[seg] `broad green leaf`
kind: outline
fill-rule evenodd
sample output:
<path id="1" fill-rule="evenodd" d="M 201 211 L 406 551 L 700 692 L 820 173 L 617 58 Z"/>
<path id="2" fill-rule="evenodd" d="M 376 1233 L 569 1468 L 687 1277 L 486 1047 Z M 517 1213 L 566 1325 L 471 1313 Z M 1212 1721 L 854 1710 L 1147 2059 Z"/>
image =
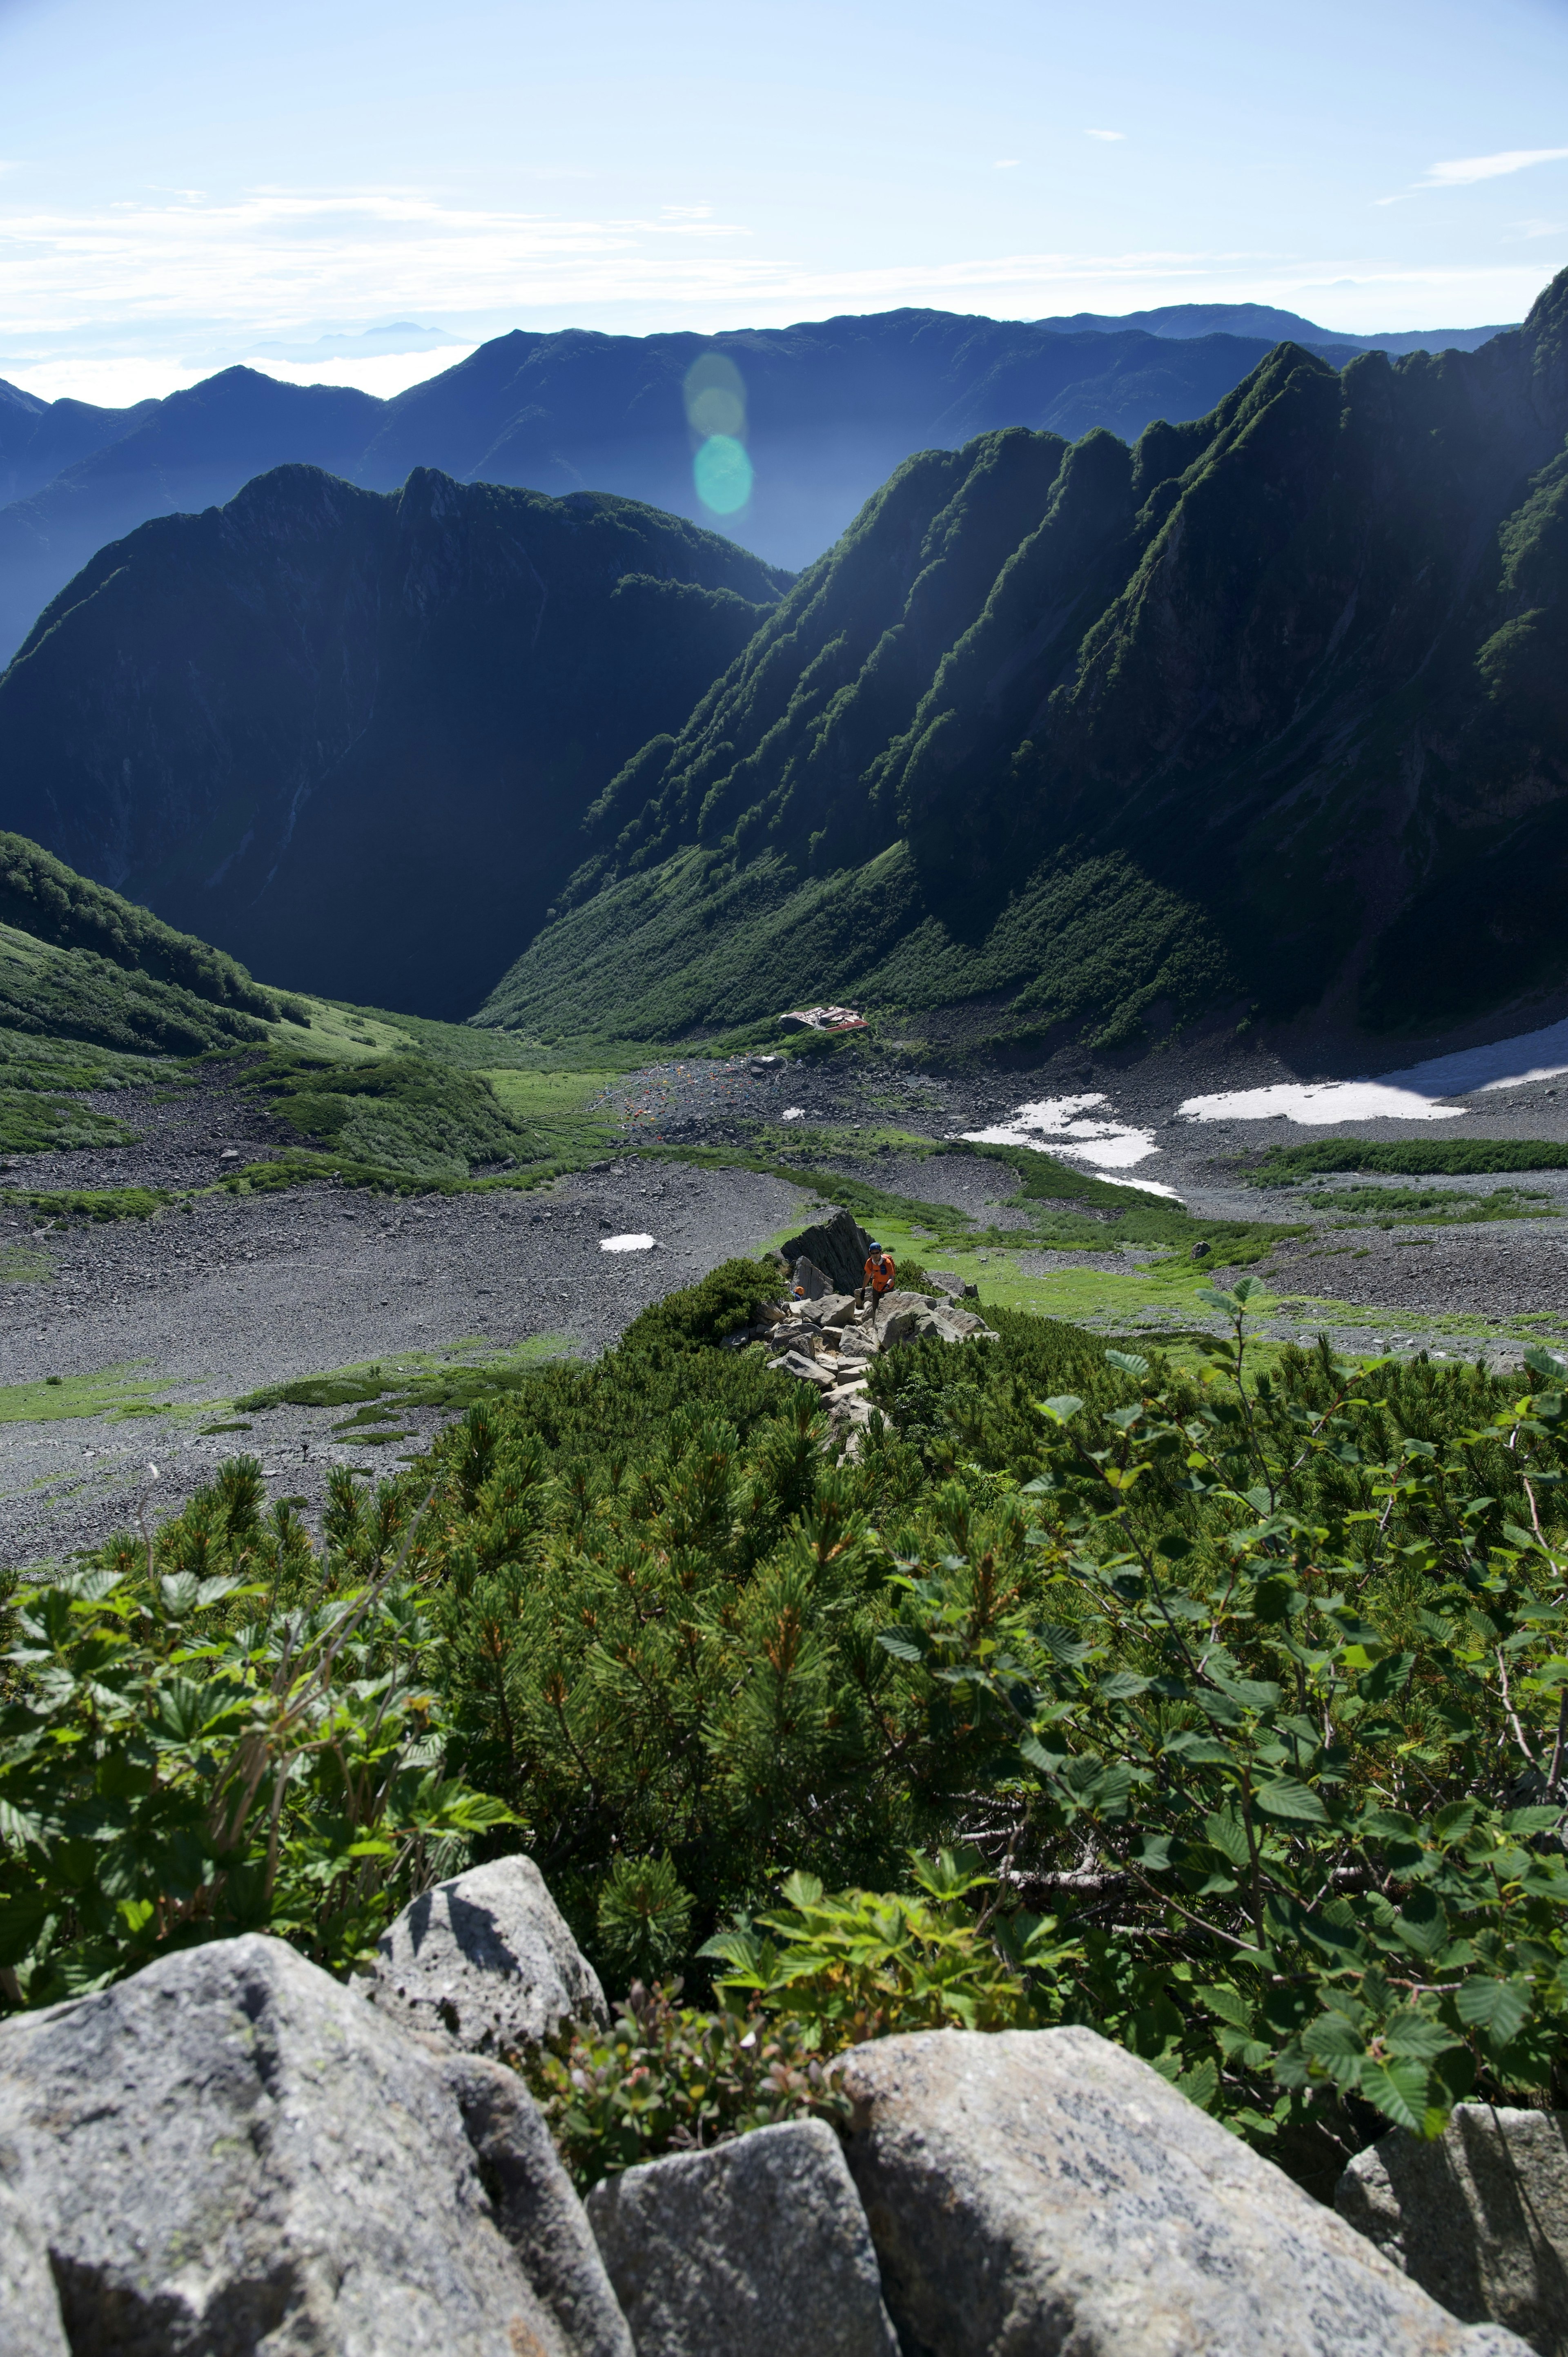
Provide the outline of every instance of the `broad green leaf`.
<path id="1" fill-rule="evenodd" d="M 1499 2048 L 1510 2044 L 1530 2016 L 1531 1993 L 1529 1982 L 1514 1979 L 1501 1979 L 1475 1976 L 1462 1985 L 1455 2001 L 1460 2018 L 1470 2026 L 1483 2030 Z"/>
<path id="2" fill-rule="evenodd" d="M 1428 2108 L 1429 2074 L 1423 2062 L 1412 2058 L 1399 2057 L 1381 2061 L 1369 2060 L 1359 2075 L 1359 2093 L 1397 2125 L 1418 2134 L 1422 2133 Z"/>
<path id="3" fill-rule="evenodd" d="M 1227 1807 L 1206 1817 L 1205 1829 L 1208 1839 L 1230 1863 L 1240 1868 L 1250 1866 L 1251 1855 L 1244 1824 L 1238 1812 L 1231 1806 Z"/>
<path id="4" fill-rule="evenodd" d="M 1291 1777 L 1279 1777 L 1258 1787 L 1254 1796 L 1257 1806 L 1275 1819 L 1317 1824 L 1329 1823 L 1328 1815 L 1318 1795 L 1305 1784 Z"/>

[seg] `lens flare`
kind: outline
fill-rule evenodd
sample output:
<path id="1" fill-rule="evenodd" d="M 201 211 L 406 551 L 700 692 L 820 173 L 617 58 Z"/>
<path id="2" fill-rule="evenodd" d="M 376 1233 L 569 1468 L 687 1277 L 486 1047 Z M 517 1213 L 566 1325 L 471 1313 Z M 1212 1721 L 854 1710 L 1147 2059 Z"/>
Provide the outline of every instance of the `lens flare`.
<path id="1" fill-rule="evenodd" d="M 705 440 L 696 453 L 693 463 L 695 485 L 700 500 L 713 512 L 723 515 L 734 514 L 746 506 L 751 494 L 755 472 L 743 443 L 729 435 L 714 434 Z"/>
<path id="2" fill-rule="evenodd" d="M 735 363 L 725 354 L 712 350 L 700 354 L 686 373 L 682 385 L 688 420 L 694 430 L 703 435 L 721 433 L 739 438 L 745 432 L 746 403 L 744 382 Z"/>
<path id="3" fill-rule="evenodd" d="M 699 355 L 686 373 L 682 390 L 688 425 L 698 441 L 693 458 L 693 474 L 699 500 L 714 514 L 731 516 L 748 504 L 755 474 L 745 446 L 746 409 L 744 382 L 736 364 L 724 353 L 711 350 Z"/>

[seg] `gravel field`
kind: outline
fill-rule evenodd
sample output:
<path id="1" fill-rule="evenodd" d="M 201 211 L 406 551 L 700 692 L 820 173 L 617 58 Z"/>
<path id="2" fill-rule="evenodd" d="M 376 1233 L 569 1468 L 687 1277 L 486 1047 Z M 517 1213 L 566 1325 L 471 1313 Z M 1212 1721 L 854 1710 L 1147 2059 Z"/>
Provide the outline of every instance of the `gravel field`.
<path id="1" fill-rule="evenodd" d="M 29 1215 L 0 1211 L 0 1257 L 32 1272 L 0 1285 L 0 1382 L 16 1384 L 124 1372 L 129 1384 L 176 1404 L 174 1415 L 105 1414 L 0 1425 L 0 1564 L 17 1565 L 97 1541 L 133 1518 L 156 1461 L 157 1514 L 170 1511 L 235 1449 L 259 1449 L 274 1476 L 268 1490 L 319 1506 L 331 1463 L 383 1467 L 386 1452 L 332 1434 L 343 1409 L 278 1408 L 253 1416 L 250 1434 L 202 1434 L 187 1409 L 338 1367 L 446 1351 L 467 1340 L 505 1350 L 528 1341 L 588 1355 L 612 1341 L 648 1303 L 796 1222 L 809 1198 L 770 1177 L 639 1162 L 636 1157 L 530 1192 L 391 1199 L 329 1186 L 295 1189 L 274 1196 L 207 1197 L 186 1211 L 59 1232 L 37 1230 Z M 16 1158 L 9 1184 L 93 1184 L 83 1166 L 113 1160 L 116 1183 L 170 1184 L 175 1163 L 209 1180 L 228 1131 L 218 1094 L 207 1101 L 218 1120 L 204 1142 L 190 1106 L 177 1139 L 155 1127 L 144 1168 L 138 1152 Z M 616 1254 L 600 1252 L 602 1238 L 626 1232 L 653 1233 L 656 1250 Z M 444 1419 L 425 1409 L 401 1420 L 412 1448 Z M 134 1123 L 142 1110 L 122 1094 L 113 1110 Z"/>

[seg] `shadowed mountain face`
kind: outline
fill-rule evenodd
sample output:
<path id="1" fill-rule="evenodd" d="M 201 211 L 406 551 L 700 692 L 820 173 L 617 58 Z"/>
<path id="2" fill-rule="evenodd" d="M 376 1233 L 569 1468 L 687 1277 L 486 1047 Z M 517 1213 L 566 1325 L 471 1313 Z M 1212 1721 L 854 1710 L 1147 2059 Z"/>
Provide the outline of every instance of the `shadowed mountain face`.
<path id="1" fill-rule="evenodd" d="M 235 367 L 186 392 L 124 412 L 92 411 L 79 404 L 52 404 L 26 445 L 16 436 L 18 490 L 0 511 L 0 663 L 9 659 L 43 609 L 99 549 L 153 516 L 198 511 L 228 500 L 252 477 L 285 461 L 298 461 L 348 475 L 386 404 L 354 389 L 289 386 L 252 371 Z M 73 448 L 99 430 L 94 421 L 104 421 L 101 439 L 77 457 Z M 71 452 L 43 474 L 53 444 Z M 80 414 L 60 420 L 61 409 Z"/>
<path id="2" fill-rule="evenodd" d="M 101 553 L 46 613 L 0 685 L 0 820 L 91 877 L 295 986 L 444 1016 L 467 1014 L 542 920 L 556 885 L 581 856 L 580 813 L 630 752 L 655 730 L 676 726 L 746 642 L 787 579 L 717 536 L 623 500 L 585 495 L 562 501 L 417 471 L 400 494 L 369 493 L 309 468 L 285 467 L 256 479 L 225 509 L 154 521 Z"/>
<path id="3" fill-rule="evenodd" d="M 774 562 L 797 566 L 816 559 L 886 477 L 910 453 L 1014 424 L 1079 436 L 1097 425 L 1133 439 L 1152 418 L 1204 414 L 1277 341 L 1276 315 L 1250 306 L 1214 306 L 1189 319 L 1151 311 L 1137 320 L 1027 323 L 911 310 L 715 337 L 511 333 L 482 347 L 463 363 L 386 403 L 348 389 L 288 385 L 239 366 L 166 400 L 115 412 L 66 400 L 50 404 L 0 383 L 0 662 L 20 643 L 38 612 L 100 547 L 153 516 L 225 503 L 255 474 L 291 460 L 322 467 L 374 489 L 395 489 L 415 466 L 560 494 L 581 489 L 618 492 L 722 529 Z M 697 357 L 718 351 L 739 371 L 755 485 L 749 504 L 728 520 L 710 515 L 696 497 L 682 382 Z M 1287 328 L 1341 362 L 1358 347 L 1297 323 Z"/>
<path id="4" fill-rule="evenodd" d="M 1297 347 L 1280 346 L 1205 419 L 1150 426 L 1133 449 L 1099 431 L 1076 443 L 1015 430 L 908 461 L 793 590 L 678 737 L 643 748 L 595 812 L 596 853 L 487 1010 L 500 1022 L 665 1031 L 753 1019 L 810 994 L 929 1006 L 986 996 L 999 1033 L 1043 1039 L 1069 1022 L 1131 1041 L 1145 1023 L 1219 1003 L 1284 1016 L 1315 1005 L 1337 1022 L 1425 1031 L 1568 980 L 1568 273 L 1517 329 L 1472 354 L 1356 359 L 1341 374 Z"/>

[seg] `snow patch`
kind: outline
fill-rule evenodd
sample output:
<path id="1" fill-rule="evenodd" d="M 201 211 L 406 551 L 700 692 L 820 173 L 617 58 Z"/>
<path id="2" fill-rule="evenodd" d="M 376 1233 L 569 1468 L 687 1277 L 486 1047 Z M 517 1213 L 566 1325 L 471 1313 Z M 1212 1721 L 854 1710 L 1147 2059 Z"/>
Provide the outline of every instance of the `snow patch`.
<path id="1" fill-rule="evenodd" d="M 618 1253 L 641 1252 L 656 1248 L 656 1239 L 650 1233 L 625 1233 L 601 1239 L 599 1247 L 602 1252 Z"/>
<path id="2" fill-rule="evenodd" d="M 1019 1146 L 1088 1165 L 1105 1182 L 1179 1200 L 1176 1189 L 1151 1180 L 1114 1178 L 1111 1172 L 1133 1167 L 1159 1150 L 1150 1131 L 1090 1114 L 1091 1109 L 1107 1103 L 1103 1093 L 1042 1100 L 1022 1105 L 1006 1122 L 961 1135 L 967 1142 Z"/>

